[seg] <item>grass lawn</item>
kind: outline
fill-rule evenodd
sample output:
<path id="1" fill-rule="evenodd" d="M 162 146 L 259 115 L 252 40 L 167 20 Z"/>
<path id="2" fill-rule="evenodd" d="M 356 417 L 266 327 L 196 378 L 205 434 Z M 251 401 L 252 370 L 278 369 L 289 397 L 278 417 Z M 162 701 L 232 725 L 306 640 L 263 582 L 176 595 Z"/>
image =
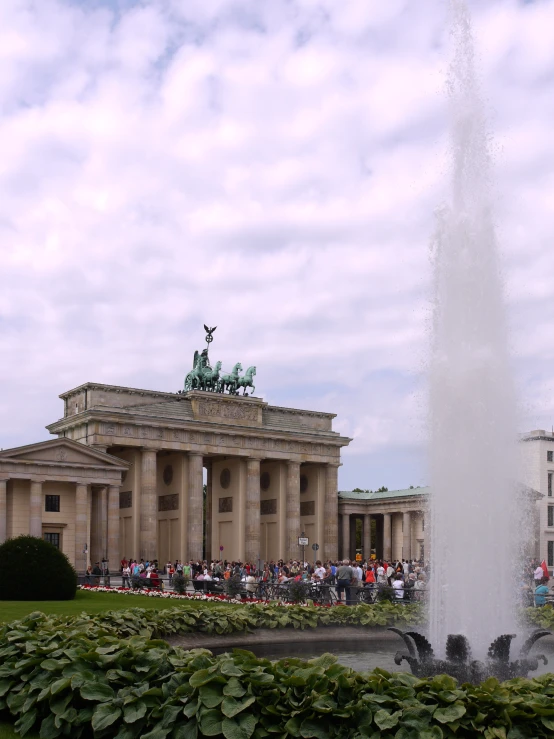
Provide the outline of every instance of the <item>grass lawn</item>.
<path id="1" fill-rule="evenodd" d="M 0 739 L 13 739 L 17 738 L 21 739 L 20 735 L 16 733 L 12 725 L 6 722 L 0 721 Z M 31 732 L 26 735 L 25 739 L 39 739 L 39 734 Z"/>
<path id="2" fill-rule="evenodd" d="M 46 614 L 65 615 L 78 615 L 84 612 L 94 614 L 114 610 L 125 610 L 131 608 L 139 608 L 156 610 L 180 607 L 198 607 L 201 603 L 204 608 L 209 601 L 175 600 L 141 596 L 127 596 L 114 594 L 77 591 L 75 599 L 71 601 L 0 601 L 0 622 L 10 622 L 23 617 L 35 611 L 40 611 Z M 228 607 L 235 608 L 241 606 L 228 603 Z M 0 739 L 4 738 L 0 729 Z"/>

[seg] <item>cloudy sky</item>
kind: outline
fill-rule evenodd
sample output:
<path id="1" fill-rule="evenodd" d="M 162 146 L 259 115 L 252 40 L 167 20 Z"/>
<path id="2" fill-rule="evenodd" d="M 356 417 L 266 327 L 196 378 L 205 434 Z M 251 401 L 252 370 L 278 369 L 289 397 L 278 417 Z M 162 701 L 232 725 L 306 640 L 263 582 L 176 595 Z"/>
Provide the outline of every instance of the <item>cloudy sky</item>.
<path id="1" fill-rule="evenodd" d="M 425 372 L 429 316 L 429 245 L 434 210 L 448 194 L 447 120 L 444 81 L 449 49 L 446 0 L 141 0 L 1 0 L 0 5 L 0 239 L 2 278 L 0 297 L 0 446 L 4 448 L 49 438 L 44 426 L 62 416 L 59 393 L 87 381 L 172 391 L 181 388 L 195 349 L 203 346 L 203 324 L 217 325 L 211 360 L 257 366 L 257 393 L 273 404 L 336 412 L 335 428 L 353 439 L 340 472 L 340 487 L 397 488 L 427 483 L 425 444 Z M 474 26 L 495 154 L 496 212 L 503 261 L 522 429 L 550 428 L 554 422 L 554 251 L 551 238 L 554 203 L 554 0 L 471 0 Z"/>

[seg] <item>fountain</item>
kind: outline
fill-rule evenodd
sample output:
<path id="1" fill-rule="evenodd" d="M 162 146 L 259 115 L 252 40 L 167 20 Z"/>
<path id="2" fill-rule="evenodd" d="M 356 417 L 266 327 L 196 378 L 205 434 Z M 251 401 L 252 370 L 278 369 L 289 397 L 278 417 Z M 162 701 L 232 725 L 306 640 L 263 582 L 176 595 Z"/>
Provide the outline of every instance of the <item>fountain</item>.
<path id="1" fill-rule="evenodd" d="M 433 333 L 430 364 L 430 472 L 432 492 L 430 538 L 430 584 L 429 631 L 431 642 L 446 651 L 436 660 L 428 640 L 411 632 L 403 636 L 410 654 L 398 656 L 407 661 L 417 675 L 443 671 L 475 681 L 492 674 L 501 677 L 525 674 L 537 664 L 527 656 L 531 645 L 547 632 L 538 632 L 524 643 L 518 661 L 509 662 L 509 649 L 515 627 L 515 575 L 520 564 L 518 536 L 522 536 L 521 506 L 517 506 L 517 442 L 516 403 L 509 355 L 502 280 L 500 275 L 492 208 L 489 139 L 475 67 L 470 16 L 464 0 L 451 0 L 454 53 L 447 80 L 451 121 L 451 202 L 438 210 L 436 233 L 433 243 L 434 289 Z M 470 637 L 477 660 L 472 661 L 465 634 Z"/>
<path id="2" fill-rule="evenodd" d="M 490 677 L 495 677 L 500 680 L 506 680 L 518 677 L 527 677 L 528 672 L 538 670 L 540 660 L 546 665 L 548 661 L 544 654 L 530 656 L 530 651 L 537 640 L 551 633 L 550 631 L 540 630 L 533 632 L 520 649 L 519 658 L 510 662 L 511 641 L 517 636 L 513 634 L 505 634 L 496 638 L 489 647 L 486 660 L 472 660 L 469 642 L 464 635 L 448 635 L 446 642 L 446 652 L 445 659 L 436 659 L 430 642 L 419 632 L 404 632 L 392 626 L 389 630 L 399 634 L 403 639 L 408 649 L 408 654 L 398 651 L 395 656 L 395 664 L 400 665 L 404 660 L 409 664 L 413 674 L 419 677 L 428 677 L 438 674 L 447 674 L 455 678 L 460 682 L 469 682 L 477 684 Z"/>

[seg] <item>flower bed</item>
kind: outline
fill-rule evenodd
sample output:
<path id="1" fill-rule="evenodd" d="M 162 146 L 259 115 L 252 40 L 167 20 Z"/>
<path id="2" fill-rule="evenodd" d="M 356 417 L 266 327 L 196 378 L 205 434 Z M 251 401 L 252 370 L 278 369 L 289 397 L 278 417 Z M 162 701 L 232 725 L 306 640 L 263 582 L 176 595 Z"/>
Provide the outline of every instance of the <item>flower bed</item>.
<path id="1" fill-rule="evenodd" d="M 106 593 L 137 596 L 143 596 L 177 600 L 216 601 L 238 603 L 254 603 L 267 602 L 258 599 L 254 599 L 246 601 L 239 599 L 230 597 L 224 594 L 195 592 L 188 594 L 179 594 L 172 591 L 163 591 L 159 589 L 147 589 L 149 588 L 136 589 L 117 587 L 102 586 L 80 585 L 77 589 L 92 592 Z"/>
<path id="2" fill-rule="evenodd" d="M 404 673 L 390 674 L 380 669 L 365 675 L 339 665 L 331 654 L 307 662 L 293 658 L 271 662 L 241 650 L 215 657 L 205 650 L 185 651 L 149 637 L 153 622 L 165 629 L 168 611 L 155 614 L 133 609 L 94 617 L 55 618 L 36 613 L 0 629 L 0 710 L 9 710 L 17 720 L 15 726 L 22 735 L 40 726 L 41 739 L 90 736 L 123 739 L 193 739 L 223 735 L 226 739 L 264 739 L 273 735 L 323 739 L 334 737 L 358 739 L 439 739 L 477 737 L 514 739 L 552 737 L 554 731 L 553 676 L 513 680 L 501 685 L 493 678 L 476 687 L 468 685 L 459 686 L 447 675 L 423 680 Z M 267 613 L 267 608 L 234 609 L 219 604 L 205 610 L 216 614 L 223 623 L 246 626 L 257 612 Z M 179 628 L 195 625 L 194 614 L 184 606 L 170 611 L 179 622 Z M 356 612 L 360 608 L 320 610 L 316 613 L 343 614 Z M 295 608 L 279 609 L 283 619 L 295 612 Z M 311 609 L 299 609 L 299 614 L 311 613 Z"/>

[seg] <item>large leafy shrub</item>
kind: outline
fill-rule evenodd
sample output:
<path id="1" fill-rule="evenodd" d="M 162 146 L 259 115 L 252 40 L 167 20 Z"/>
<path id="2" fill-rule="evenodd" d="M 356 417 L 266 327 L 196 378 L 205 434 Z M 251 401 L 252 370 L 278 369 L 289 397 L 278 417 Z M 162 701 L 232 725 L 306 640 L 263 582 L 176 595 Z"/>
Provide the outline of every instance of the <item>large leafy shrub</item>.
<path id="1" fill-rule="evenodd" d="M 60 736 L 129 739 L 195 739 L 206 736 L 223 736 L 227 739 L 265 739 L 273 736 L 326 739 L 465 739 L 472 737 L 518 739 L 552 737 L 554 730 L 553 704 L 554 690 L 552 674 L 529 680 L 517 679 L 502 684 L 491 678 L 479 686 L 461 685 L 447 675 L 424 680 L 405 673 L 390 674 L 381 669 L 364 675 L 338 664 L 331 654 L 308 661 L 292 658 L 271 662 L 241 650 L 215 657 L 203 649 L 184 651 L 144 635 L 121 638 L 130 628 L 139 634 L 144 629 L 143 613 L 138 609 L 93 617 L 55 618 L 36 613 L 0 629 L 0 711 L 9 710 L 21 735 L 40 726 L 42 739 L 55 739 Z M 238 609 L 221 606 L 218 613 L 255 613 L 255 607 Z M 336 608 L 332 611 L 351 612 L 358 609 Z M 308 610 L 301 607 L 282 611 Z"/>
<path id="2" fill-rule="evenodd" d="M 77 585 L 77 574 L 64 553 L 49 543 L 40 538 L 28 536 L 20 536 L 13 539 L 9 539 L 0 546 L 0 600 L 38 601 L 45 600 L 72 600 L 75 596 Z"/>
<path id="3" fill-rule="evenodd" d="M 188 588 L 189 578 L 180 573 L 173 576 L 173 587 L 175 592 L 182 595 L 186 593 Z"/>

